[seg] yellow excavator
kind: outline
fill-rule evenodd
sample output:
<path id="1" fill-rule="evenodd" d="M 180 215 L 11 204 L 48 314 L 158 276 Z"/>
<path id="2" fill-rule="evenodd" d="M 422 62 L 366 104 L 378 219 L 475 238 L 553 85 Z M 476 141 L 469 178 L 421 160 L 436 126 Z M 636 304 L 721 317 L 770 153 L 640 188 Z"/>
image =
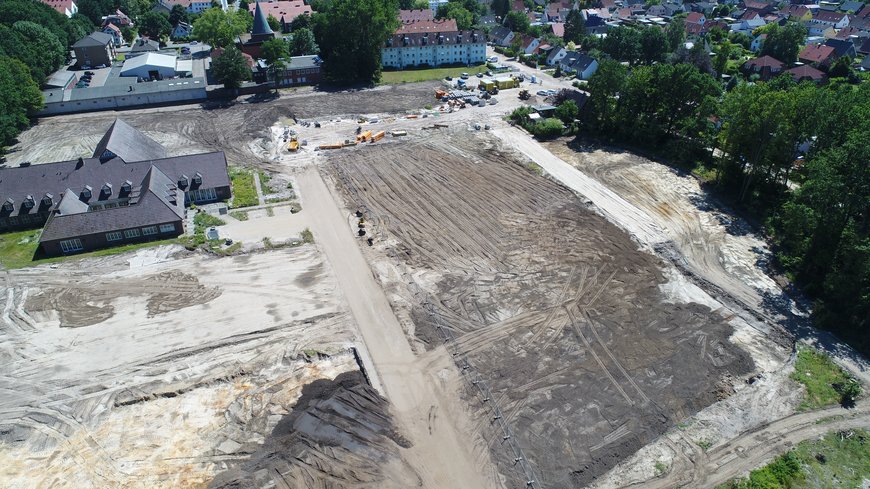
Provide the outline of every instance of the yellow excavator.
<path id="1" fill-rule="evenodd" d="M 299 142 L 297 136 L 292 136 L 290 142 L 288 143 L 287 150 L 293 152 L 297 151 L 299 148 Z"/>

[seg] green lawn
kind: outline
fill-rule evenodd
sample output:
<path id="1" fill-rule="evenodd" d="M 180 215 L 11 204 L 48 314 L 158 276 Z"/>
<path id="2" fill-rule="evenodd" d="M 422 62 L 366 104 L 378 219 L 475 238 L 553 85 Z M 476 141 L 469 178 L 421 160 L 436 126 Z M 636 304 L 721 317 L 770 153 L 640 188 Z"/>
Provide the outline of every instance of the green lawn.
<path id="1" fill-rule="evenodd" d="M 171 239 L 132 244 L 72 255 L 48 258 L 33 259 L 38 246 L 38 239 L 42 230 L 29 230 L 2 234 L 0 234 L 0 264 L 6 269 L 15 269 L 72 259 L 107 256 L 158 245 L 176 243 L 176 239 Z"/>
<path id="2" fill-rule="evenodd" d="M 835 488 L 858 488 L 870 472 L 870 433 L 863 430 L 848 430 L 829 433 L 820 439 L 807 440 L 798 444 L 794 450 L 779 457 L 768 465 L 752 471 L 748 478 L 736 480 L 721 486 L 717 489 Z"/>
<path id="3" fill-rule="evenodd" d="M 460 76 L 462 72 L 467 72 L 473 77 L 479 72 L 486 72 L 488 68 L 485 63 L 477 66 L 422 69 L 410 69 L 399 71 L 386 71 L 382 72 L 380 84 L 392 84 L 409 83 L 433 80 L 443 79 L 448 76 L 456 78 Z"/>
<path id="4" fill-rule="evenodd" d="M 795 370 L 791 377 L 796 381 L 806 386 L 807 396 L 798 408 L 802 410 L 809 410 L 831 405 L 839 402 L 841 396 L 834 386 L 849 381 L 849 376 L 826 355 L 816 350 L 806 346 L 799 346 L 795 366 Z"/>
<path id="5" fill-rule="evenodd" d="M 237 208 L 255 206 L 259 204 L 255 186 L 253 173 L 249 170 L 233 167 L 229 169 L 232 186 L 232 198 L 229 205 L 230 208 Z"/>

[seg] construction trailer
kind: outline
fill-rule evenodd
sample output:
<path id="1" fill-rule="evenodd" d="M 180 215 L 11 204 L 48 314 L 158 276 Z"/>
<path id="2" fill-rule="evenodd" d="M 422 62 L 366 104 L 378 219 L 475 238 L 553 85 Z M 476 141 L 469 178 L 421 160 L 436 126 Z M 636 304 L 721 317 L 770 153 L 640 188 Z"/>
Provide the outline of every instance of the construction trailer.
<path id="1" fill-rule="evenodd" d="M 489 91 L 492 90 L 496 87 L 496 83 L 493 79 L 485 78 L 480 80 L 478 88 L 480 89 L 482 86 L 485 90 Z"/>
<path id="2" fill-rule="evenodd" d="M 386 133 L 386 132 L 382 130 L 376 133 L 371 137 L 370 142 L 372 142 L 372 143 L 384 138 Z"/>
<path id="3" fill-rule="evenodd" d="M 506 89 L 515 88 L 519 87 L 519 80 L 513 77 L 507 76 L 502 77 L 498 77 L 494 79 L 496 86 L 501 90 Z"/>

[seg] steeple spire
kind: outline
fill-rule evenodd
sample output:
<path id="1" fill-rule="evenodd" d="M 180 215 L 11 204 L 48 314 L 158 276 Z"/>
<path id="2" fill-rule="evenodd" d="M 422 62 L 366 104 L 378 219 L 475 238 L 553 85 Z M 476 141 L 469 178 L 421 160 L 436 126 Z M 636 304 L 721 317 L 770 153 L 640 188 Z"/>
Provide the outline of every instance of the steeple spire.
<path id="1" fill-rule="evenodd" d="M 266 16 L 261 9 L 259 1 L 257 1 L 255 10 L 253 27 L 252 31 L 252 35 L 264 35 L 273 34 L 273 31 L 269 25 Z"/>

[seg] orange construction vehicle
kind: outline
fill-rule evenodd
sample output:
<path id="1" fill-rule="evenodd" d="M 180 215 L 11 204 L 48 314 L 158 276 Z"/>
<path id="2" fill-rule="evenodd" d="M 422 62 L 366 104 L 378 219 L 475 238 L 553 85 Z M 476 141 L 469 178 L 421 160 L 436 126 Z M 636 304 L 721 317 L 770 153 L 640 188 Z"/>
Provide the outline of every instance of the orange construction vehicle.
<path id="1" fill-rule="evenodd" d="M 369 130 L 361 132 L 359 135 L 356 136 L 356 141 L 359 142 L 365 142 L 369 140 L 372 136 L 372 132 Z"/>
<path id="2" fill-rule="evenodd" d="M 445 90 L 436 89 L 435 92 L 435 98 L 439 100 L 443 98 L 444 97 L 448 96 L 448 92 L 444 91 Z"/>

